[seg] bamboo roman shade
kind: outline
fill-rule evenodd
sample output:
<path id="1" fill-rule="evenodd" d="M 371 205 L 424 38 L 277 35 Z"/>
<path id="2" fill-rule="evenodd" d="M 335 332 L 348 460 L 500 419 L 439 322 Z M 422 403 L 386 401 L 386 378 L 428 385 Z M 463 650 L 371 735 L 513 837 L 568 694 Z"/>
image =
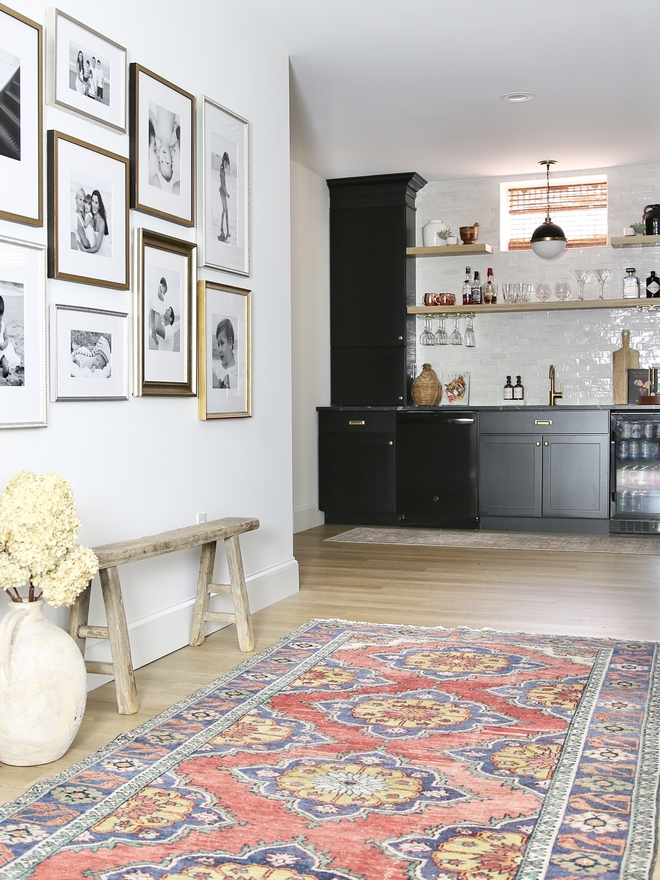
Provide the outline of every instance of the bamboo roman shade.
<path id="1" fill-rule="evenodd" d="M 569 248 L 607 245 L 607 181 L 592 183 L 563 184 L 550 187 L 550 213 L 553 221 L 564 230 Z M 522 186 L 509 188 L 509 214 L 510 232 L 508 250 L 530 249 L 530 239 L 533 232 L 546 219 L 547 195 L 545 186 Z"/>

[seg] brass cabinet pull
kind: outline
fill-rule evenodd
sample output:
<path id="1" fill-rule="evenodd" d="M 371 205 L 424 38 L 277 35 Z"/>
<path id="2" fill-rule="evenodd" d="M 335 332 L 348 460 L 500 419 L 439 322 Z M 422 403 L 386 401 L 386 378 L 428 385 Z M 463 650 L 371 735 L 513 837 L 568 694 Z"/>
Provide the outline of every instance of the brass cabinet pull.
<path id="1" fill-rule="evenodd" d="M 548 441 L 544 441 L 544 446 L 547 447 L 549 446 L 549 442 Z"/>
<path id="2" fill-rule="evenodd" d="M 552 420 L 544 420 L 538 419 L 534 421 L 534 425 L 547 426 L 552 425 Z"/>
<path id="3" fill-rule="evenodd" d="M 366 422 L 365 420 L 349 420 L 348 424 L 350 425 L 348 426 L 363 426 L 367 423 Z"/>
<path id="4" fill-rule="evenodd" d="M 393 446 L 393 441 L 388 441 L 388 446 Z"/>
<path id="5" fill-rule="evenodd" d="M 536 441 L 535 445 L 538 447 L 541 445 L 540 442 L 541 441 Z"/>
<path id="6" fill-rule="evenodd" d="M 404 337 L 400 335 L 399 337 L 398 335 L 398 340 L 401 341 L 403 341 Z"/>

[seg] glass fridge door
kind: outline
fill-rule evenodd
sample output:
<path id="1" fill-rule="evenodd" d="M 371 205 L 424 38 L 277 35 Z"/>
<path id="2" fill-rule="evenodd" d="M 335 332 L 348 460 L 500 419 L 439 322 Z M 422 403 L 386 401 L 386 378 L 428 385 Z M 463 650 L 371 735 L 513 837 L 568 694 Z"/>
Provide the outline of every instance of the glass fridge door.
<path id="1" fill-rule="evenodd" d="M 616 414 L 615 419 L 613 441 L 615 445 L 615 517 L 639 517 L 660 516 L 660 413 L 646 413 Z"/>

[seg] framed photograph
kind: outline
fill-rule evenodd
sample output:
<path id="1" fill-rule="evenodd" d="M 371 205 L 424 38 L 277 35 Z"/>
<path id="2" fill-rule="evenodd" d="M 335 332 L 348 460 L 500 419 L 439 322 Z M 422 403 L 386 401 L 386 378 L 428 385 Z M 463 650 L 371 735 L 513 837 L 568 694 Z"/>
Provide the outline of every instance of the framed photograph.
<path id="1" fill-rule="evenodd" d="M 128 314 L 66 305 L 53 305 L 52 338 L 53 362 L 52 393 L 54 401 L 75 400 L 128 400 Z"/>
<path id="2" fill-rule="evenodd" d="M 639 397 L 644 396 L 648 396 L 656 393 L 653 387 L 653 370 L 648 368 L 630 368 L 627 370 L 628 380 L 628 405 L 639 405 Z"/>
<path id="3" fill-rule="evenodd" d="M 251 416 L 251 291 L 208 281 L 200 281 L 198 285 L 198 334 L 199 418 L 203 420 L 247 417 Z"/>
<path id="4" fill-rule="evenodd" d="M 49 277 L 118 289 L 129 289 L 128 159 L 55 131 L 48 131 L 48 138 L 48 273 Z"/>
<path id="5" fill-rule="evenodd" d="M 0 218 L 33 226 L 43 226 L 42 78 L 42 27 L 0 3 L 0 127 Z"/>
<path id="6" fill-rule="evenodd" d="M 138 210 L 190 227 L 194 226 L 194 97 L 134 62 L 130 67 L 130 127 L 131 189 L 131 207 Z"/>
<path id="7" fill-rule="evenodd" d="M 442 385 L 443 393 L 441 401 L 441 405 L 469 405 L 469 397 L 470 373 L 465 371 L 442 374 Z"/>
<path id="8" fill-rule="evenodd" d="M 136 229 L 135 334 L 134 354 L 135 358 L 135 395 L 174 395 L 195 396 L 193 345 L 195 269 L 196 244 L 179 240 L 143 229 Z"/>
<path id="9" fill-rule="evenodd" d="M 49 103 L 68 109 L 121 132 L 126 132 L 126 96 L 127 54 L 126 49 L 57 9 L 51 8 L 47 14 L 48 59 L 47 78 L 47 98 Z"/>
<path id="10" fill-rule="evenodd" d="M 199 203 L 199 225 L 202 243 L 201 254 L 201 265 L 222 269 L 244 275 L 249 275 L 249 128 L 248 121 L 203 96 L 199 107 L 201 176 Z"/>
<path id="11" fill-rule="evenodd" d="M 47 327 L 46 312 L 46 247 L 0 236 L 0 428 L 45 427 L 47 423 Z"/>

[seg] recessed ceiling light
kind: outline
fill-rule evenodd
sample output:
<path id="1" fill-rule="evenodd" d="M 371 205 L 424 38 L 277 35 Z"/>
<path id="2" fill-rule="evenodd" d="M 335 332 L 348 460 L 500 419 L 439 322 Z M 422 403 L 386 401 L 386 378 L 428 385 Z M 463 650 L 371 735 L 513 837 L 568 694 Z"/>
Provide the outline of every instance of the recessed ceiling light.
<path id="1" fill-rule="evenodd" d="M 500 100 L 509 103 L 524 103 L 533 100 L 535 96 L 531 93 L 518 91 L 520 92 L 513 92 L 505 94 L 500 97 Z"/>

